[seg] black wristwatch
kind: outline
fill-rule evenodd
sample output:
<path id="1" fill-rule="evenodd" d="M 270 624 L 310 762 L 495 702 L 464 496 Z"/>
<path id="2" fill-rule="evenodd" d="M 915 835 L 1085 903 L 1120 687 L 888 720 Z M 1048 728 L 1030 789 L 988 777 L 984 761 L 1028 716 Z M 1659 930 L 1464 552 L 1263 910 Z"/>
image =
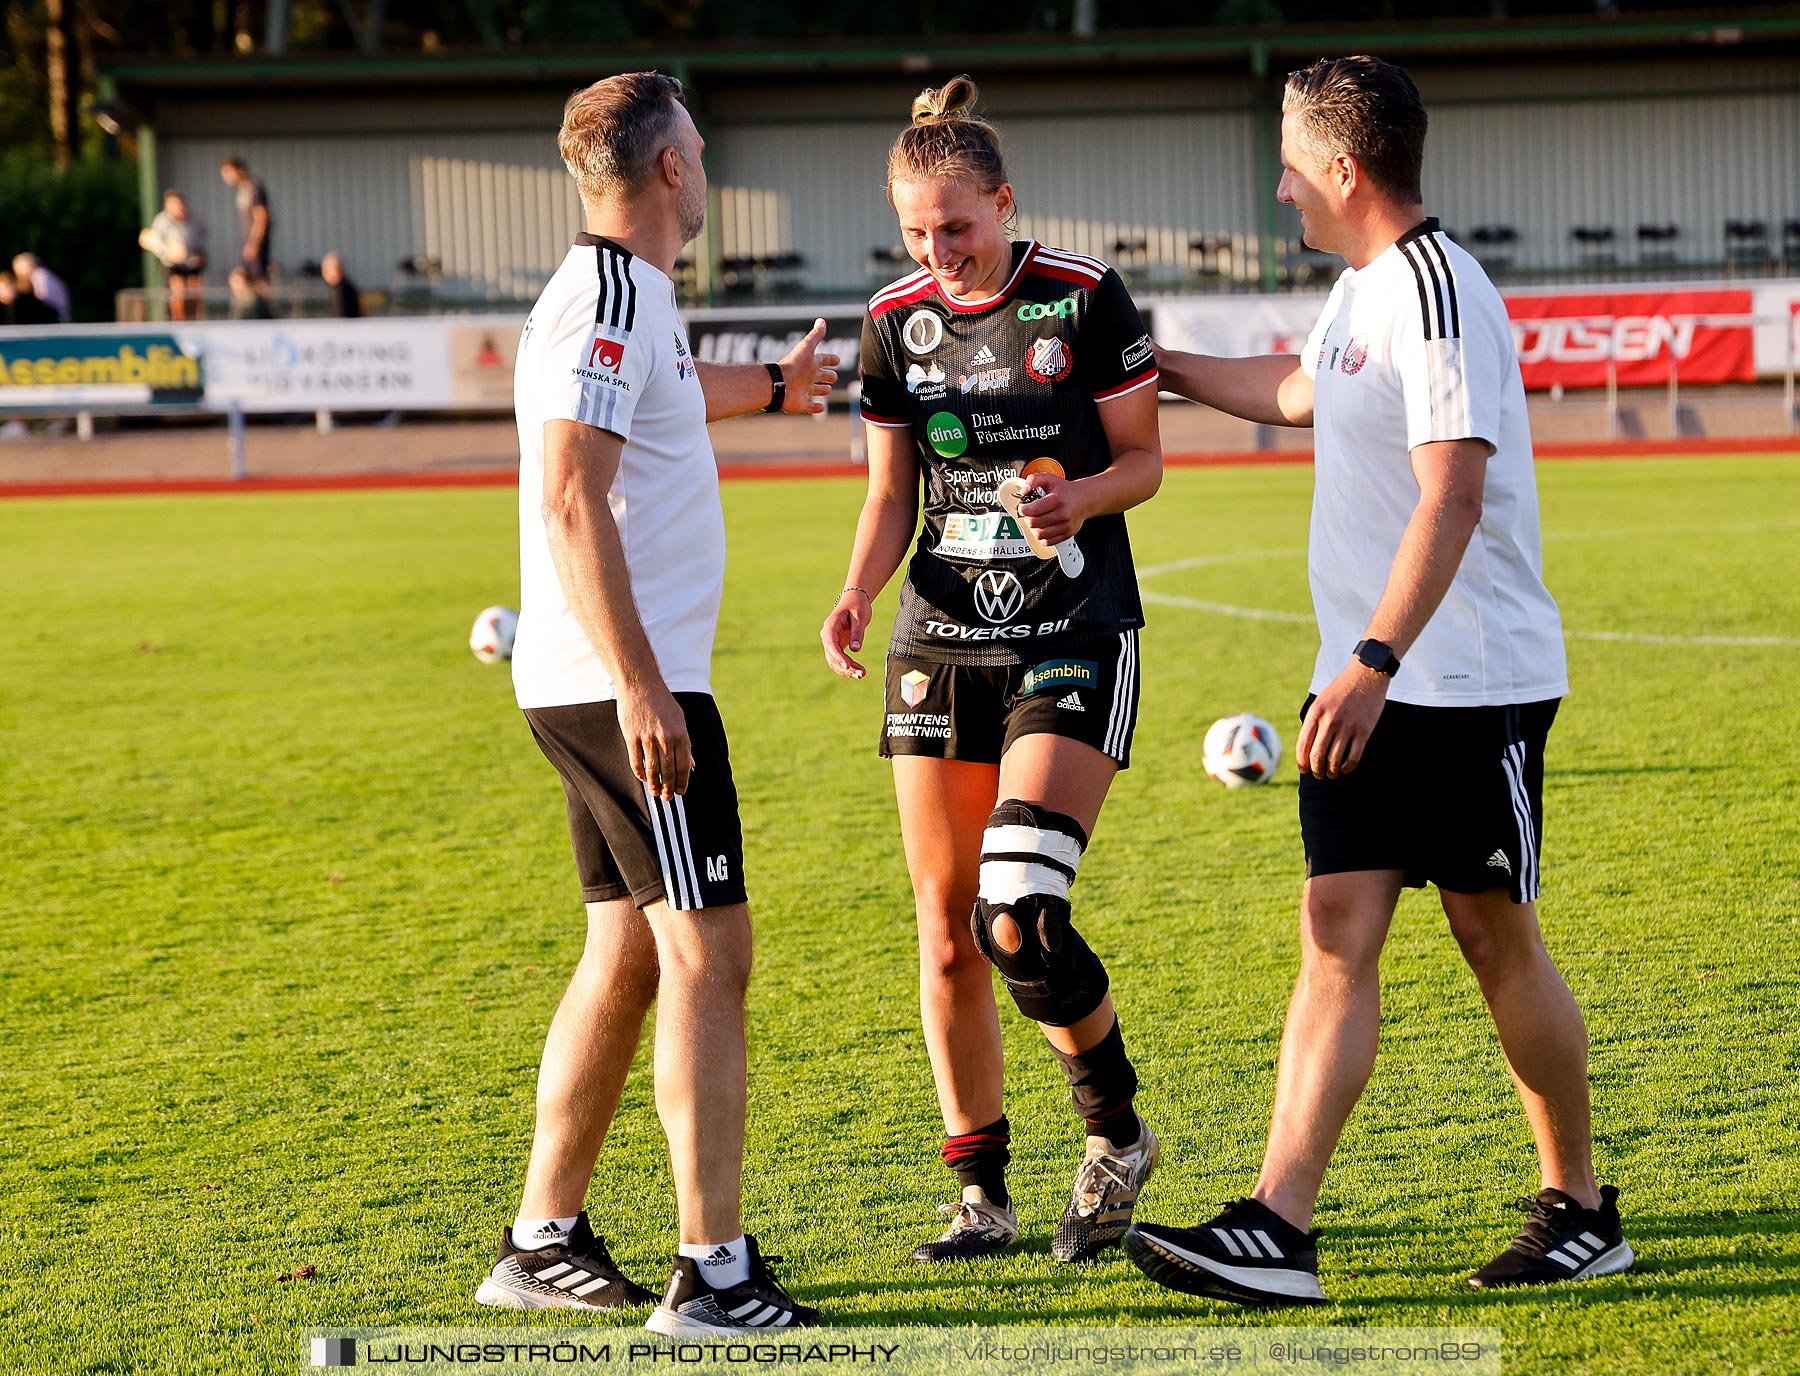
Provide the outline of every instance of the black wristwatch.
<path id="1" fill-rule="evenodd" d="M 785 401 L 786 383 L 780 367 L 774 363 L 766 363 L 765 366 L 769 372 L 772 384 L 772 396 L 770 402 L 764 409 L 765 413 L 775 413 L 781 410 Z"/>
<path id="2" fill-rule="evenodd" d="M 1396 674 L 1402 663 L 1389 646 L 1379 640 L 1365 639 L 1357 644 L 1354 649 L 1355 658 L 1365 666 L 1375 672 L 1391 678 Z"/>

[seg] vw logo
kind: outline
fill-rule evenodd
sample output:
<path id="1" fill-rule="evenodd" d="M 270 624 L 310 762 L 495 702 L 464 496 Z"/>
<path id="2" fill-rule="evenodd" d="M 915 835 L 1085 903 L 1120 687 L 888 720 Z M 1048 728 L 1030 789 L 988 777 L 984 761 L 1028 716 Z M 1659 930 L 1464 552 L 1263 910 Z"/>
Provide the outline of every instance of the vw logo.
<path id="1" fill-rule="evenodd" d="M 1024 590 L 1017 577 L 1011 571 L 990 569 L 981 574 L 974 584 L 974 601 L 977 612 L 991 624 L 999 625 L 1009 622 L 1020 610 L 1024 600 Z"/>
<path id="2" fill-rule="evenodd" d="M 921 309 L 913 313 L 906 321 L 902 333 L 907 350 L 916 355 L 928 354 L 942 341 L 944 326 L 942 319 L 932 311 Z"/>

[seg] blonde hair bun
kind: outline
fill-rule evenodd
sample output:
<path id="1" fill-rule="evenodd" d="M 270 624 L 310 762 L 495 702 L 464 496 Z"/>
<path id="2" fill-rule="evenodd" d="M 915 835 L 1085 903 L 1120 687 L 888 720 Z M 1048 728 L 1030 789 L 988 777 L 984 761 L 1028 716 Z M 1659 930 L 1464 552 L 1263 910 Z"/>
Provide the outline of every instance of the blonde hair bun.
<path id="1" fill-rule="evenodd" d="M 949 123 L 970 117 L 980 95 L 975 83 L 968 75 L 959 75 L 946 82 L 942 87 L 924 90 L 914 99 L 911 109 L 912 125 L 921 126 Z"/>

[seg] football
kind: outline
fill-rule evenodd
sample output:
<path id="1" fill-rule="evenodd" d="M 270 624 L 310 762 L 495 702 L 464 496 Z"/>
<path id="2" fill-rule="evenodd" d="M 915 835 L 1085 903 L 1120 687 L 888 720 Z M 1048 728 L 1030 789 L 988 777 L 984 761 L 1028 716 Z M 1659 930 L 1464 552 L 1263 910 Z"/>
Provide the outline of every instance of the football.
<path id="1" fill-rule="evenodd" d="M 1240 713 L 1217 721 L 1207 730 L 1203 745 L 1203 766 L 1208 776 L 1231 788 L 1265 783 L 1275 774 L 1281 755 L 1281 742 L 1274 728 L 1268 721 L 1249 713 Z"/>
<path id="2" fill-rule="evenodd" d="M 476 618 L 470 632 L 469 641 L 470 649 L 478 660 L 489 665 L 511 659 L 519 614 L 509 607 L 497 605 L 484 609 Z"/>

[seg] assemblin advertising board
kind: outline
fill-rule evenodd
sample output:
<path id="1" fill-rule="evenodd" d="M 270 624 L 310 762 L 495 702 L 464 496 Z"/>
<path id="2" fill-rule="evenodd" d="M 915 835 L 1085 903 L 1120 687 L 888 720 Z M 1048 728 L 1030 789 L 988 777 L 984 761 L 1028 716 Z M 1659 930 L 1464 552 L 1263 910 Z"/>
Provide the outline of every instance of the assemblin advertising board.
<path id="1" fill-rule="evenodd" d="M 361 319 L 0 328 L 0 413 L 151 410 L 179 406 L 251 412 L 509 410 L 522 313 Z M 1800 280 L 1659 287 L 1576 287 L 1503 293 L 1528 389 L 1603 387 L 1611 371 L 1621 386 L 1662 385 L 1674 374 L 1682 384 L 1742 383 L 1783 377 L 1800 359 Z M 1323 293 L 1264 296 L 1145 296 L 1138 303 L 1155 338 L 1168 347 L 1228 356 L 1299 352 L 1326 299 Z M 692 356 L 703 363 L 775 362 L 822 316 L 828 323 L 822 349 L 840 355 L 838 401 L 858 375 L 862 302 L 702 309 L 684 313 Z"/>

